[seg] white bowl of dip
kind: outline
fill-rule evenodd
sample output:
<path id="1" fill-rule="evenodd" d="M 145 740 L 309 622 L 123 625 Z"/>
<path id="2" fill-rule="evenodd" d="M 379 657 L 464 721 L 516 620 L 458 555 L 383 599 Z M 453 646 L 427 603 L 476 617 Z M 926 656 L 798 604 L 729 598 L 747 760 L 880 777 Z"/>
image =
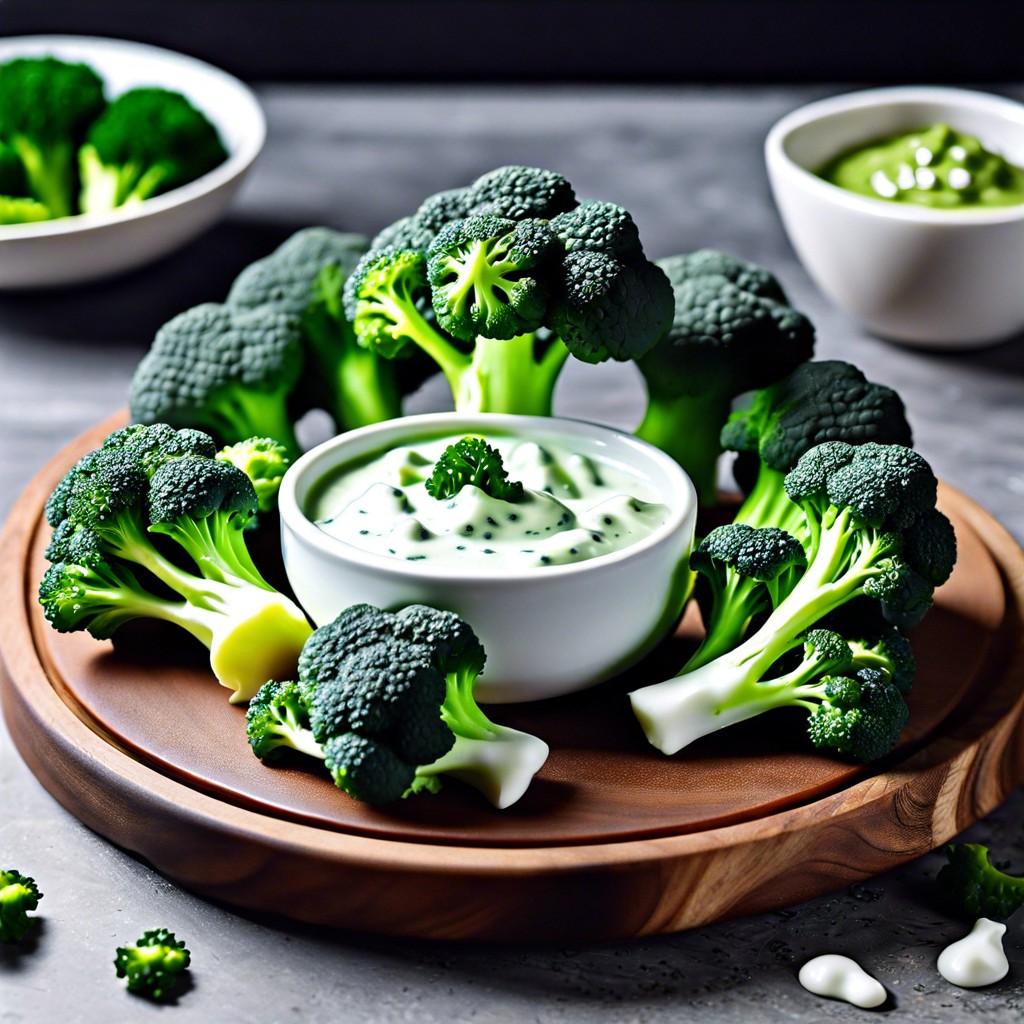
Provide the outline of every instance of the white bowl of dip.
<path id="1" fill-rule="evenodd" d="M 697 505 L 694 487 L 677 463 L 653 446 L 612 428 L 569 419 L 488 414 L 437 413 L 396 419 L 345 433 L 305 453 L 287 472 L 279 494 L 284 562 L 294 594 L 318 627 L 357 602 L 392 610 L 418 602 L 454 611 L 471 625 L 484 644 L 488 659 L 476 692 L 485 703 L 544 699 L 590 686 L 634 664 L 676 625 L 687 593 Z M 523 481 L 527 496 L 521 504 L 498 502 L 470 486 L 448 501 L 427 497 L 422 480 L 446 445 L 468 435 L 482 436 L 502 453 L 510 479 Z"/>
<path id="2" fill-rule="evenodd" d="M 986 149 L 1024 168 L 1024 105 L 1005 98 L 965 89 L 913 86 L 866 90 L 814 102 L 785 116 L 771 128 L 764 145 L 768 176 L 781 219 L 797 255 L 823 293 L 876 334 L 891 341 L 938 349 L 964 349 L 992 344 L 1024 331 L 1024 204 L 946 209 L 894 202 L 855 193 L 820 178 L 818 172 L 837 155 L 890 136 L 941 122 L 980 141 Z"/>

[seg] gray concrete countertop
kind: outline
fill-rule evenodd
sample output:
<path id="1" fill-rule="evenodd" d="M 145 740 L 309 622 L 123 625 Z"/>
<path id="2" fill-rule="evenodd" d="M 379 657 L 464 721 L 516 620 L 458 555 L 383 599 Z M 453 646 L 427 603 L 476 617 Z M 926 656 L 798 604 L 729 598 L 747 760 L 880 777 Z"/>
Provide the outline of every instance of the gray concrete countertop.
<path id="1" fill-rule="evenodd" d="M 761 157 L 762 137 L 779 115 L 832 89 L 331 87 L 267 86 L 259 90 L 271 125 L 267 149 L 227 220 L 201 240 L 159 264 L 93 287 L 57 292 L 0 296 L 0 519 L 44 461 L 80 432 L 124 405 L 131 372 L 160 324 L 189 305 L 222 299 L 234 274 L 299 227 L 317 223 L 372 234 L 436 190 L 459 184 L 500 163 L 549 165 L 569 177 L 580 195 L 611 199 L 631 209 L 652 257 L 707 246 L 721 247 L 770 267 L 819 328 L 818 356 L 845 358 L 902 392 L 920 449 L 942 477 L 977 500 L 1024 542 L 1024 338 L 973 354 L 934 354 L 897 348 L 867 335 L 817 293 L 788 246 L 770 199 Z M 256 1022 L 490 1022 L 856 1021 L 867 1012 L 811 996 L 799 987 L 795 974 L 805 959 L 825 951 L 857 957 L 894 995 L 882 1012 L 894 1020 L 1019 1022 L 1024 1014 L 1024 927 L 1012 920 L 1006 940 L 1012 974 L 990 989 L 966 991 L 945 984 L 933 968 L 938 951 L 965 929 L 935 908 L 929 885 L 943 858 L 939 852 L 845 892 L 787 910 L 665 937 L 594 947 L 514 947 L 441 944 L 329 932 L 241 913 L 192 896 L 87 829 L 49 797 L 24 765 L 0 725 L 0 861 L 35 876 L 45 894 L 33 940 L 25 946 L 0 948 L 0 1022 L 136 1022 L 150 1020 Z M 152 926 L 170 926 L 194 953 L 189 986 L 169 1009 L 127 996 L 111 965 L 115 946 Z M 558 411 L 632 427 L 640 416 L 643 393 L 630 367 L 569 364 L 557 400 Z M 1023 793 L 967 833 L 993 847 L 996 858 L 1024 871 Z M 419 411 L 442 403 L 443 388 L 428 386 L 411 403 Z"/>

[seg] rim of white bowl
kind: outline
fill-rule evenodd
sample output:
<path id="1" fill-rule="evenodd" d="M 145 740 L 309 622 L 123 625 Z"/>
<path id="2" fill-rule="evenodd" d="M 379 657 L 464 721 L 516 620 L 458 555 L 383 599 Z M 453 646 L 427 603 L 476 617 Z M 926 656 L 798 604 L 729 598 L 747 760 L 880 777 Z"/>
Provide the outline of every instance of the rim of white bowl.
<path id="1" fill-rule="evenodd" d="M 229 152 L 228 159 L 205 175 L 166 193 L 147 199 L 137 207 L 109 213 L 84 213 L 42 222 L 0 226 L 0 242 L 53 237 L 76 232 L 85 233 L 125 222 L 142 220 L 186 204 L 227 184 L 247 171 L 263 148 L 267 129 L 265 115 L 253 91 L 238 78 L 207 62 L 173 50 L 116 38 L 76 35 L 35 35 L 0 38 L 0 60 L 12 59 L 19 55 L 41 54 L 48 49 L 82 50 L 81 56 L 71 58 L 87 61 L 91 52 L 124 53 L 180 65 L 219 82 L 232 91 L 244 110 L 244 120 L 249 125 L 239 145 Z"/>
<path id="2" fill-rule="evenodd" d="M 573 418 L 490 413 L 441 412 L 405 416 L 352 430 L 328 440 L 304 453 L 286 472 L 279 491 L 278 500 L 282 529 L 286 527 L 328 557 L 341 557 L 387 575 L 425 579 L 460 580 L 480 585 L 552 578 L 591 572 L 625 561 L 659 545 L 684 526 L 688 517 L 697 509 L 696 487 L 679 464 L 662 450 L 616 427 Z M 669 508 L 668 518 L 646 537 L 622 549 L 577 562 L 529 568 L 475 571 L 453 566 L 429 566 L 370 552 L 321 530 L 303 511 L 296 496 L 300 481 L 312 473 L 322 476 L 347 461 L 336 453 L 352 441 L 377 438 L 398 437 L 436 428 L 457 432 L 484 423 L 507 432 L 527 432 L 529 428 L 557 433 L 560 427 L 587 439 L 609 439 L 631 451 L 640 452 L 648 463 L 658 467 L 665 478 L 674 483 L 675 493 L 663 496 Z"/>
<path id="3" fill-rule="evenodd" d="M 792 159 L 786 149 L 786 142 L 792 133 L 826 117 L 860 109 L 912 102 L 941 102 L 969 111 L 983 111 L 997 115 L 1018 126 L 1024 137 L 1024 105 L 1010 98 L 975 90 L 943 86 L 894 86 L 857 91 L 825 98 L 802 106 L 782 117 L 769 131 L 764 144 L 765 159 L 769 167 L 793 177 L 804 188 L 839 205 L 884 219 L 955 226 L 1010 223 L 1024 219 L 1024 202 L 1007 206 L 970 209 L 938 209 L 909 204 L 904 205 L 857 194 L 825 180 Z"/>

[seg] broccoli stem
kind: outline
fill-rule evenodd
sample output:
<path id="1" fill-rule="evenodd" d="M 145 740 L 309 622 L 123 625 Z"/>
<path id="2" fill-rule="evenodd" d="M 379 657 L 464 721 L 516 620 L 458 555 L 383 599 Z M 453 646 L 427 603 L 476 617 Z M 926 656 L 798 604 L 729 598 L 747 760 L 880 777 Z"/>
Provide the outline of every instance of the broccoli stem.
<path id="1" fill-rule="evenodd" d="M 865 583 L 874 576 L 881 547 L 871 528 L 857 521 L 850 509 L 829 509 L 823 518 L 806 571 L 788 595 L 771 612 L 758 630 L 729 652 L 679 676 L 641 688 L 629 694 L 633 709 L 650 743 L 667 754 L 673 754 L 701 736 L 779 706 L 780 695 L 764 679 L 778 659 L 796 646 L 804 633 L 831 612 L 862 592 Z M 786 683 L 784 703 L 791 703 L 792 683 Z"/>
<path id="2" fill-rule="evenodd" d="M 216 409 L 209 409 L 210 428 L 226 443 L 231 444 L 256 436 L 265 436 L 277 441 L 286 448 L 289 458 L 296 459 L 302 452 L 295 434 L 293 424 L 283 400 L 278 397 L 237 389 L 217 402 Z"/>
<path id="3" fill-rule="evenodd" d="M 733 521 L 754 526 L 775 526 L 785 530 L 800 539 L 806 535 L 805 518 L 799 506 L 788 497 L 783 484 L 786 473 L 771 467 L 762 460 L 754 487 L 745 498 L 737 511 Z"/>
<path id="4" fill-rule="evenodd" d="M 169 537 L 182 546 L 194 560 L 204 578 L 230 584 L 247 583 L 269 591 L 274 590 L 264 579 L 253 562 L 245 541 L 243 528 L 230 516 L 220 513 L 215 513 L 203 519 L 183 518 L 171 523 L 160 523 L 152 525 L 149 530 Z"/>
<path id="5" fill-rule="evenodd" d="M 345 357 L 337 373 L 336 398 L 331 411 L 340 430 L 347 430 L 399 417 L 401 413 L 401 401 L 393 371 L 386 361 L 372 352 L 354 347 Z"/>
<path id="6" fill-rule="evenodd" d="M 554 391 L 558 376 L 570 352 L 559 342 L 553 342 L 537 360 L 535 353 L 535 338 L 533 334 L 523 334 L 507 340 L 478 337 L 475 342 L 469 364 L 460 374 L 457 387 L 452 387 L 456 410 L 462 412 L 492 412 L 550 416 L 552 412 Z"/>
<path id="7" fill-rule="evenodd" d="M 23 136 L 14 136 L 10 141 L 20 156 L 32 191 L 36 198 L 50 209 L 53 218 L 69 216 L 74 212 L 72 204 L 73 183 L 75 178 L 76 149 L 69 143 L 52 144 L 43 149 Z"/>
<path id="8" fill-rule="evenodd" d="M 660 448 L 676 460 L 689 475 L 696 489 L 702 505 L 710 506 L 716 503 L 718 459 L 722 452 L 719 436 L 723 425 L 728 417 L 731 403 L 729 396 L 708 392 L 700 395 L 664 398 L 652 392 L 643 420 L 635 432 L 637 436 Z"/>
<path id="9" fill-rule="evenodd" d="M 741 642 L 753 616 L 770 608 L 769 592 L 762 582 L 730 572 L 725 587 L 716 587 L 711 604 L 713 617 L 705 625 L 705 636 L 700 646 L 684 667 L 683 672 L 689 672 L 722 656 L 735 648 Z"/>

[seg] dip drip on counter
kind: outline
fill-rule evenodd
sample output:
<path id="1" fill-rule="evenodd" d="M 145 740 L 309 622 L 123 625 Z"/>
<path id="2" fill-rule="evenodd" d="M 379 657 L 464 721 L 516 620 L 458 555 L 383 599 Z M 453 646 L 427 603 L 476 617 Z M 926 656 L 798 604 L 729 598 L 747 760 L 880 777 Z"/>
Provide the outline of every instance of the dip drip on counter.
<path id="1" fill-rule="evenodd" d="M 576 562 L 604 555 L 637 543 L 666 521 L 669 511 L 651 482 L 628 466 L 575 453 L 547 436 L 539 441 L 499 436 L 486 438 L 500 452 L 510 477 L 523 483 L 523 494 L 515 501 L 503 501 L 468 483 L 453 496 L 437 500 L 428 493 L 426 484 L 436 461 L 448 446 L 459 439 L 459 435 L 425 439 L 337 469 L 315 491 L 307 513 L 320 529 L 367 552 L 434 565 L 484 572 L 487 568 L 524 569 Z"/>
<path id="2" fill-rule="evenodd" d="M 818 172 L 820 177 L 851 192 L 885 200 L 937 208 L 998 207 L 1024 203 L 1024 170 L 985 148 L 978 139 L 958 132 L 942 123 L 872 141 L 840 154 Z"/>

